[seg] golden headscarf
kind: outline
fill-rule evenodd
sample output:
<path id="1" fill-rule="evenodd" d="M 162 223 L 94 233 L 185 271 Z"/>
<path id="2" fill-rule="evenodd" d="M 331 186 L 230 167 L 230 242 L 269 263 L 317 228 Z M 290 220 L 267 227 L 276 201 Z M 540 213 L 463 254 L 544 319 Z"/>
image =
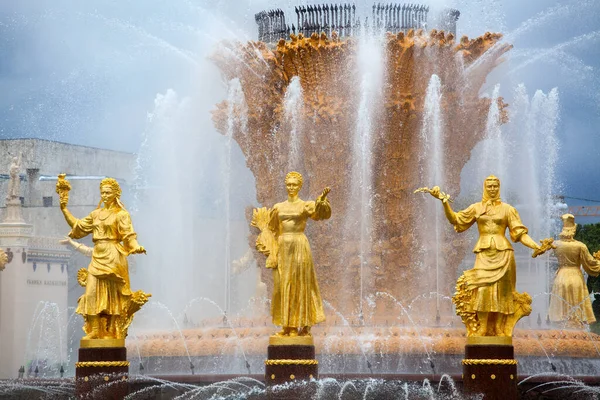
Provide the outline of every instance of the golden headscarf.
<path id="1" fill-rule="evenodd" d="M 485 179 L 483 183 L 483 187 L 482 202 L 487 204 L 490 201 L 494 203 L 497 202 L 501 201 L 500 196 L 500 179 L 493 175 L 490 175 Z M 499 189 L 496 197 L 492 198 L 490 194 L 487 192 L 486 183 L 489 181 L 495 181 L 499 184 Z"/>
<path id="2" fill-rule="evenodd" d="M 565 214 L 561 216 L 563 223 L 563 228 L 558 237 L 562 240 L 568 240 L 573 239 L 576 232 L 577 226 L 574 215 L 570 214 Z"/>
<path id="3" fill-rule="evenodd" d="M 493 175 L 489 175 L 483 182 L 482 203 L 485 207 L 482 214 L 488 213 L 490 207 L 500 203 L 501 202 L 500 195 L 500 179 Z M 490 181 L 495 181 L 498 183 L 499 187 L 496 197 L 492 197 L 488 192 L 486 187 L 486 183 Z"/>

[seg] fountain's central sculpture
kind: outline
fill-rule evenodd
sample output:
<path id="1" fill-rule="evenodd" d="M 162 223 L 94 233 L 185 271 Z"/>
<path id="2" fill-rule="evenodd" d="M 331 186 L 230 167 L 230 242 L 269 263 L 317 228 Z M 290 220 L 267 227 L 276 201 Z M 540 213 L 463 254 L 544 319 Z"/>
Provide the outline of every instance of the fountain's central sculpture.
<path id="1" fill-rule="evenodd" d="M 298 77 L 303 92 L 303 101 L 297 123 L 304 130 L 295 139 L 302 154 L 294 168 L 303 174 L 307 191 L 313 193 L 332 181 L 331 198 L 338 210 L 330 222 L 310 227 L 317 272 L 325 299 L 345 315 L 362 315 L 363 299 L 368 294 L 386 292 L 401 300 L 411 299 L 431 288 L 420 261 L 419 252 L 426 252 L 429 244 L 423 241 L 416 230 L 424 213 L 423 206 L 411 193 L 421 183 L 428 156 L 422 152 L 424 139 L 420 133 L 424 118 L 425 93 L 431 76 L 435 74 L 441 78 L 441 104 L 445 116 L 443 134 L 443 153 L 448 155 L 443 177 L 446 187 L 459 187 L 460 173 L 476 143 L 483 138 L 490 100 L 479 95 L 488 73 L 500 62 L 501 55 L 510 49 L 510 45 L 498 45 L 501 34 L 488 33 L 473 40 L 464 37 L 456 44 L 452 34 L 409 30 L 376 38 L 368 46 L 380 46 L 384 68 L 378 88 L 380 102 L 371 106 L 369 117 L 371 129 L 372 180 L 368 199 L 356 199 L 351 187 L 358 182 L 352 168 L 361 158 L 353 149 L 358 123 L 357 114 L 361 101 L 361 80 L 368 79 L 369 71 L 361 73 L 359 50 L 366 45 L 353 38 L 341 40 L 334 31 L 331 35 L 313 33 L 310 38 L 292 34 L 289 41 L 281 39 L 275 47 L 261 42 L 226 44 L 213 58 L 227 80 L 239 78 L 245 99 L 247 123 L 234 128 L 232 135 L 242 150 L 255 177 L 258 203 L 265 205 L 272 204 L 285 194 L 278 189 L 293 156 L 292 133 L 296 131 L 284 114 L 284 97 L 293 77 Z M 443 249 L 445 265 L 440 278 L 449 295 L 456 277 L 456 267 L 467 251 L 466 241 L 451 239 Z M 225 101 L 218 104 L 213 116 L 217 129 L 223 133 L 228 131 L 227 121 L 231 106 Z M 370 229 L 366 251 L 360 227 L 353 222 L 370 217 Z M 500 101 L 501 118 L 505 117 L 504 104 Z M 366 207 L 355 207 L 358 201 L 366 202 Z M 269 274 L 263 269 L 264 280 L 270 280 Z M 256 239 L 255 235 L 249 239 L 252 248 Z M 481 56 L 494 45 L 494 50 Z"/>

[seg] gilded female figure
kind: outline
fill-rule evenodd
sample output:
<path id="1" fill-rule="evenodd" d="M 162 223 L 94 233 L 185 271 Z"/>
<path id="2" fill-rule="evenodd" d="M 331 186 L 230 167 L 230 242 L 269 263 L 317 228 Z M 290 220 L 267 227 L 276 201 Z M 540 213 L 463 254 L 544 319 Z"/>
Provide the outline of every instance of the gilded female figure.
<path id="1" fill-rule="evenodd" d="M 467 325 L 469 336 L 512 336 L 512 329 L 519 318 L 529 314 L 531 299 L 528 295 L 516 292 L 516 268 L 513 248 L 505 235 L 507 229 L 513 242 L 519 242 L 534 250 L 534 257 L 547 250 L 546 246 L 541 247 L 528 235 L 528 231 L 521 221 L 517 209 L 500 200 L 500 180 L 494 176 L 489 176 L 484 180 L 482 201 L 471 205 L 466 209 L 455 213 L 450 205 L 448 196 L 440 192 L 439 187 L 435 187 L 429 191 L 433 196 L 442 200 L 446 217 L 457 232 L 463 232 L 476 223 L 479 231 L 479 237 L 473 251 L 476 255 L 474 268 L 464 272 L 457 285 L 458 292 L 453 300 L 457 305 L 457 311 Z"/>
<path id="2" fill-rule="evenodd" d="M 274 268 L 274 285 L 272 303 L 272 316 L 274 324 L 282 327 L 279 336 L 311 336 L 310 330 L 312 326 L 325 320 L 321 296 L 317 282 L 310 246 L 304 232 L 308 218 L 315 220 L 330 219 L 331 209 L 327 196 L 330 190 L 326 187 L 316 201 L 305 201 L 297 197 L 303 182 L 302 175 L 297 172 L 289 172 L 286 177 L 285 182 L 288 194 L 288 200 L 276 204 L 269 212 L 265 209 L 255 210 L 253 225 L 262 229 L 257 241 L 257 249 L 267 255 L 267 268 Z M 268 218 L 262 218 L 266 223 L 262 225 L 258 222 L 261 213 L 268 213 Z"/>
<path id="3" fill-rule="evenodd" d="M 60 207 L 68 224 L 72 228 L 69 237 L 77 240 L 91 234 L 94 244 L 88 269 L 79 270 L 78 279 L 85 288 L 85 293 L 79 298 L 76 312 L 82 315 L 85 321 L 84 328 L 86 335 L 83 339 L 122 339 L 126 336 L 128 327 L 135 312 L 146 302 L 149 295 L 140 291 L 132 293 L 130 286 L 127 256 L 131 254 L 146 254 L 146 250 L 138 244 L 129 215 L 120 200 L 121 190 L 117 180 L 110 178 L 103 179 L 100 184 L 101 201 L 96 209 L 83 219 L 76 219 L 67 208 L 68 198 L 68 187 L 66 196 L 59 186 L 67 181 L 59 179 L 57 190 L 60 195 Z"/>
<path id="4" fill-rule="evenodd" d="M 592 308 L 589 292 L 581 270 L 581 265 L 590 276 L 598 276 L 600 272 L 600 261 L 595 259 L 590 253 L 585 244 L 574 239 L 577 225 L 572 214 L 566 214 L 562 216 L 563 228 L 556 243 L 555 254 L 558 260 L 558 268 L 552 289 L 549 312 L 549 317 L 552 322 L 563 323 L 572 328 L 582 328 L 582 324 L 590 324 L 596 321 Z"/>

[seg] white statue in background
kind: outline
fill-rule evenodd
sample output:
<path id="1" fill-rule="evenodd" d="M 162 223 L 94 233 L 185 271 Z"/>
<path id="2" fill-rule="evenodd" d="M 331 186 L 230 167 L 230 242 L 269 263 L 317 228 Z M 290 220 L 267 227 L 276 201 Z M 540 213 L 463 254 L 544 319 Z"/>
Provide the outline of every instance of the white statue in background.
<path id="1" fill-rule="evenodd" d="M 20 195 L 20 177 L 21 163 L 21 159 L 22 153 L 17 157 L 13 157 L 13 160 L 10 166 L 9 172 L 10 178 L 8 186 L 7 195 L 6 199 L 9 200 L 15 199 L 19 199 Z"/>
<path id="2" fill-rule="evenodd" d="M 70 246 L 72 248 L 85 256 L 90 257 L 91 257 L 93 252 L 93 248 L 85 245 L 81 243 L 77 242 L 70 238 L 70 237 L 67 236 L 63 238 L 65 239 L 60 240 L 59 243 L 66 246 Z"/>
<path id="3" fill-rule="evenodd" d="M 233 267 L 232 274 L 235 276 L 239 275 L 253 266 L 256 267 L 256 263 L 251 249 L 248 249 L 246 253 L 240 258 L 231 262 Z M 254 299 L 257 300 L 266 299 L 268 296 L 267 288 L 266 284 L 262 281 L 260 271 L 257 274 L 255 286 Z"/>

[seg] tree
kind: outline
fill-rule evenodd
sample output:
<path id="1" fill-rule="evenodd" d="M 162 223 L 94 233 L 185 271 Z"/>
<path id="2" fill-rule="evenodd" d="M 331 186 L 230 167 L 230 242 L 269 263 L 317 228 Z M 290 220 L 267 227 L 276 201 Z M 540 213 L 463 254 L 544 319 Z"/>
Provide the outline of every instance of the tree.
<path id="1" fill-rule="evenodd" d="M 600 223 L 593 224 L 583 225 L 578 228 L 574 238 L 582 242 L 587 246 L 591 253 L 593 253 L 600 250 Z"/>
<path id="2" fill-rule="evenodd" d="M 583 225 L 577 229 L 576 233 L 574 238 L 584 243 L 588 248 L 591 253 L 593 253 L 600 250 L 600 223 Z M 588 276 L 587 281 L 588 291 L 594 295 L 594 300 L 592 304 L 592 309 L 597 320 L 600 320 L 600 276 L 596 277 Z M 590 329 L 594 332 L 600 334 L 600 324 L 599 322 L 590 325 Z"/>

